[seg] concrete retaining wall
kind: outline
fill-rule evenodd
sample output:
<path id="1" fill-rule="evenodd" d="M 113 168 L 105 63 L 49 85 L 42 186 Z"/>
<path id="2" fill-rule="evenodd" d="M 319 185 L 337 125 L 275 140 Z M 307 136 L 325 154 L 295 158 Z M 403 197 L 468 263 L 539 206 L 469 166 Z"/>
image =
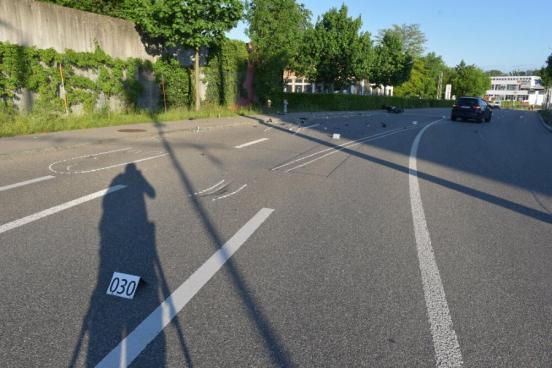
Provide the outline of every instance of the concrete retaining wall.
<path id="1" fill-rule="evenodd" d="M 0 0 L 0 41 L 29 46 L 35 46 L 41 49 L 53 48 L 59 52 L 64 52 L 66 48 L 81 52 L 94 52 L 96 42 L 108 54 L 114 57 L 126 59 L 130 57 L 153 60 L 152 56 L 148 55 L 132 22 L 41 2 L 29 0 Z"/>

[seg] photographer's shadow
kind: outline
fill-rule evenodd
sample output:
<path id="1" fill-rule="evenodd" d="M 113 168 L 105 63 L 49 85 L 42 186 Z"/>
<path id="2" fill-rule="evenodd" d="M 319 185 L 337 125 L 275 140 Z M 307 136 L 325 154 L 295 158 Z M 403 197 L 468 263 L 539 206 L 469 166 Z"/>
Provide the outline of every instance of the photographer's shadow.
<path id="1" fill-rule="evenodd" d="M 103 213 L 99 224 L 100 238 L 99 262 L 97 282 L 91 297 L 88 311 L 83 321 L 81 331 L 69 367 L 81 365 L 79 357 L 86 350 L 85 367 L 94 367 L 171 294 L 156 250 L 155 224 L 149 221 L 144 197 L 155 198 L 155 191 L 134 164 L 128 164 L 124 172 L 113 179 L 110 186 L 125 185 L 125 189 L 106 195 L 103 200 Z M 113 296 L 105 295 L 114 271 L 140 276 L 143 280 L 137 290 L 133 300 Z M 166 367 L 166 350 L 165 333 L 163 330 L 136 360 L 132 366 Z M 176 317 L 173 322 L 179 337 L 187 366 L 192 366 L 182 330 Z M 121 356 L 120 361 L 129 363 L 127 357 Z"/>

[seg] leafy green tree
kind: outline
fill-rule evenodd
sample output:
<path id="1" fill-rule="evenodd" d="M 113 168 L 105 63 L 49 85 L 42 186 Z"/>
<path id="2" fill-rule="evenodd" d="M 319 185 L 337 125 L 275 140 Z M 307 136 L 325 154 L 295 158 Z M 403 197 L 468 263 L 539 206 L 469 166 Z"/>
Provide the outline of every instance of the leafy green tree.
<path id="1" fill-rule="evenodd" d="M 386 30 L 382 35 L 381 39 L 375 49 L 370 81 L 378 84 L 398 86 L 409 79 L 411 70 L 413 65 L 413 56 L 408 53 L 404 48 L 403 42 L 400 36 L 395 32 L 391 30 Z"/>
<path id="2" fill-rule="evenodd" d="M 542 78 L 543 84 L 545 87 L 552 88 L 552 55 L 551 53 L 547 59 L 546 66 L 541 69 L 538 74 Z"/>
<path id="3" fill-rule="evenodd" d="M 348 9 L 344 4 L 340 9 L 332 8 L 318 19 L 314 28 L 308 31 L 303 42 L 305 54 L 300 71 L 304 74 L 318 82 L 322 82 L 338 89 L 348 86 L 355 80 L 367 79 L 369 77 L 372 53 L 372 44 L 369 33 L 360 31 L 363 22 L 360 17 L 354 19 L 348 16 Z"/>
<path id="4" fill-rule="evenodd" d="M 414 57 L 421 57 L 425 49 L 425 44 L 427 40 L 425 34 L 421 30 L 419 24 L 406 24 L 398 25 L 394 24 L 390 29 L 380 31 L 376 39 L 381 43 L 384 37 L 388 32 L 392 32 L 400 38 L 402 42 L 404 51 L 408 53 Z"/>
<path id="5" fill-rule="evenodd" d="M 298 70 L 297 63 L 301 52 L 302 40 L 307 29 L 311 27 L 310 20 L 311 13 L 302 5 L 293 0 L 252 0 L 247 11 L 247 19 L 249 23 L 247 33 L 252 42 L 253 48 L 251 58 L 255 66 L 255 90 L 259 98 L 264 101 L 280 93 L 283 86 L 283 74 L 285 69 Z"/>
<path id="6" fill-rule="evenodd" d="M 172 0 L 133 0 L 137 3 L 132 14 L 135 21 L 141 30 L 149 36 L 157 40 L 165 47 L 191 47 L 194 51 L 195 97 L 195 106 L 196 112 L 200 107 L 200 89 L 199 48 L 219 43 L 224 36 L 225 32 L 236 26 L 237 22 L 243 17 L 243 6 L 241 0 L 196 0 L 192 1 Z"/>
<path id="7" fill-rule="evenodd" d="M 130 17 L 129 12 L 132 6 L 132 2 L 128 0 L 40 0 L 40 1 L 52 3 L 67 7 L 73 8 L 85 11 L 122 18 L 126 19 Z"/>
<path id="8" fill-rule="evenodd" d="M 468 65 L 462 60 L 453 70 L 451 74 L 450 81 L 452 88 L 453 94 L 459 97 L 462 96 L 482 96 L 490 89 L 491 85 L 490 77 L 482 70 L 474 65 Z"/>
<path id="9" fill-rule="evenodd" d="M 411 97 L 415 97 L 427 99 L 434 99 L 437 95 L 438 82 L 440 74 L 442 73 L 445 79 L 448 69 L 440 56 L 438 56 L 434 53 L 430 53 L 423 57 L 415 59 L 411 72 L 410 77 L 407 81 L 400 85 L 395 87 L 394 91 L 396 96 Z"/>
<path id="10" fill-rule="evenodd" d="M 491 77 L 502 76 L 506 75 L 507 74 L 501 71 L 496 69 L 492 69 L 485 72 L 487 75 Z"/>

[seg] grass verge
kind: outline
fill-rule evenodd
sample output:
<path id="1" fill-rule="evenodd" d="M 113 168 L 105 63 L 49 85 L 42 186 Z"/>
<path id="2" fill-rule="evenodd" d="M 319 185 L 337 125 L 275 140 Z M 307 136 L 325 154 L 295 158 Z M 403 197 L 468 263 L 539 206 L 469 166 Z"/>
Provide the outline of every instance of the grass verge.
<path id="1" fill-rule="evenodd" d="M 118 113 L 100 112 L 82 115 L 63 115 L 48 113 L 43 113 L 35 112 L 27 114 L 21 114 L 11 113 L 0 110 L 0 137 L 3 137 L 41 133 L 80 129 L 112 126 L 150 122 L 154 120 L 159 121 L 174 121 L 190 119 L 212 118 L 217 117 L 227 117 L 257 113 L 256 110 L 248 109 L 244 108 L 234 109 L 218 106 L 204 106 L 201 110 L 197 112 L 187 109 L 173 109 L 163 112 L 152 114 L 146 111 L 140 111 L 124 113 Z"/>

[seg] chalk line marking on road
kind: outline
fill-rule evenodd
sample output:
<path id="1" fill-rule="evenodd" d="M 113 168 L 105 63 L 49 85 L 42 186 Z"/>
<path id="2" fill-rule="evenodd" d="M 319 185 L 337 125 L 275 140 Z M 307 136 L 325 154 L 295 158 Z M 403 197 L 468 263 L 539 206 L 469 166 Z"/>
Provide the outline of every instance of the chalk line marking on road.
<path id="1" fill-rule="evenodd" d="M 303 127 L 299 127 L 295 132 L 294 135 L 295 135 L 301 131 L 301 130 L 315 127 L 320 126 L 320 125 L 318 122 L 317 124 L 313 124 L 308 126 Z"/>
<path id="2" fill-rule="evenodd" d="M 347 147 L 347 146 L 363 140 L 376 137 L 387 134 L 393 132 L 397 132 L 405 129 L 400 128 L 396 129 L 386 132 L 382 132 L 374 135 L 361 138 L 357 140 L 350 141 L 345 143 L 321 150 L 316 152 L 285 163 L 275 167 L 270 170 L 274 171 L 300 161 L 304 160 L 322 153 L 330 151 L 340 147 Z"/>
<path id="3" fill-rule="evenodd" d="M 324 158 L 339 152 L 347 148 L 351 148 L 360 145 L 360 144 L 380 139 L 414 129 L 416 129 L 419 127 L 412 127 L 406 128 L 404 127 L 399 129 L 381 134 L 378 136 L 363 139 L 355 141 L 351 143 L 346 146 L 342 146 L 338 148 L 334 148 L 329 152 L 321 156 L 315 158 L 311 160 L 298 165 L 286 170 L 286 174 L 297 169 L 304 167 Z"/>
<path id="4" fill-rule="evenodd" d="M 214 201 L 227 198 L 234 195 L 238 193 L 246 187 L 247 187 L 247 184 L 245 184 L 243 185 L 235 191 L 231 193 L 226 194 L 212 199 L 212 201 Z"/>
<path id="5" fill-rule="evenodd" d="M 269 138 L 262 138 L 257 140 L 256 140 L 239 145 L 234 147 L 238 149 L 240 149 L 249 146 L 259 143 L 263 142 L 264 141 L 269 140 Z"/>
<path id="6" fill-rule="evenodd" d="M 126 188 L 126 185 L 116 185 L 106 189 L 81 197 L 76 199 L 50 208 L 25 217 L 2 225 L 0 225 L 0 234 L 16 228 L 30 223 L 54 214 L 73 207 L 117 191 Z"/>
<path id="7" fill-rule="evenodd" d="M 265 132 L 269 131 L 273 129 L 273 127 L 268 127 L 264 129 L 263 132 Z"/>
<path id="8" fill-rule="evenodd" d="M 4 186 L 0 186 L 0 192 L 5 191 L 19 187 L 36 183 L 48 180 L 55 178 L 55 176 L 49 175 L 32 179 Z"/>
<path id="9" fill-rule="evenodd" d="M 63 160 L 55 162 L 49 165 L 49 170 L 55 173 L 60 174 L 82 174 L 91 173 L 114 168 L 127 165 L 133 163 L 138 163 L 158 158 L 163 157 L 168 155 L 168 153 L 164 153 L 139 159 L 124 162 L 107 166 L 89 170 L 73 171 L 56 171 L 54 168 L 55 165 L 65 162 L 72 161 L 83 158 L 95 158 L 102 155 L 124 151 L 127 151 L 131 148 L 122 149 L 93 154 L 89 155 L 85 155 Z M 75 166 L 74 164 L 70 167 Z"/>
<path id="10" fill-rule="evenodd" d="M 231 238 L 203 264 L 158 307 L 109 353 L 99 362 L 96 368 L 110 368 L 117 367 L 121 368 L 129 366 L 149 343 L 165 328 L 202 288 L 222 267 L 233 255 L 264 222 L 275 210 L 267 208 L 262 208 Z"/>
<path id="11" fill-rule="evenodd" d="M 409 165 L 409 184 L 411 208 L 420 270 L 422 279 L 424 294 L 436 358 L 436 366 L 440 368 L 451 367 L 462 367 L 463 363 L 462 356 L 457 337 L 453 325 L 442 282 L 432 246 L 422 203 L 417 172 L 417 154 L 420 141 L 424 133 L 428 128 L 443 120 L 439 119 L 426 125 L 416 136 L 410 150 Z"/>
<path id="12" fill-rule="evenodd" d="M 213 185 L 212 186 L 194 193 L 192 194 L 195 195 L 199 195 L 210 191 L 215 189 L 221 185 L 226 181 L 224 179 L 219 182 Z"/>

